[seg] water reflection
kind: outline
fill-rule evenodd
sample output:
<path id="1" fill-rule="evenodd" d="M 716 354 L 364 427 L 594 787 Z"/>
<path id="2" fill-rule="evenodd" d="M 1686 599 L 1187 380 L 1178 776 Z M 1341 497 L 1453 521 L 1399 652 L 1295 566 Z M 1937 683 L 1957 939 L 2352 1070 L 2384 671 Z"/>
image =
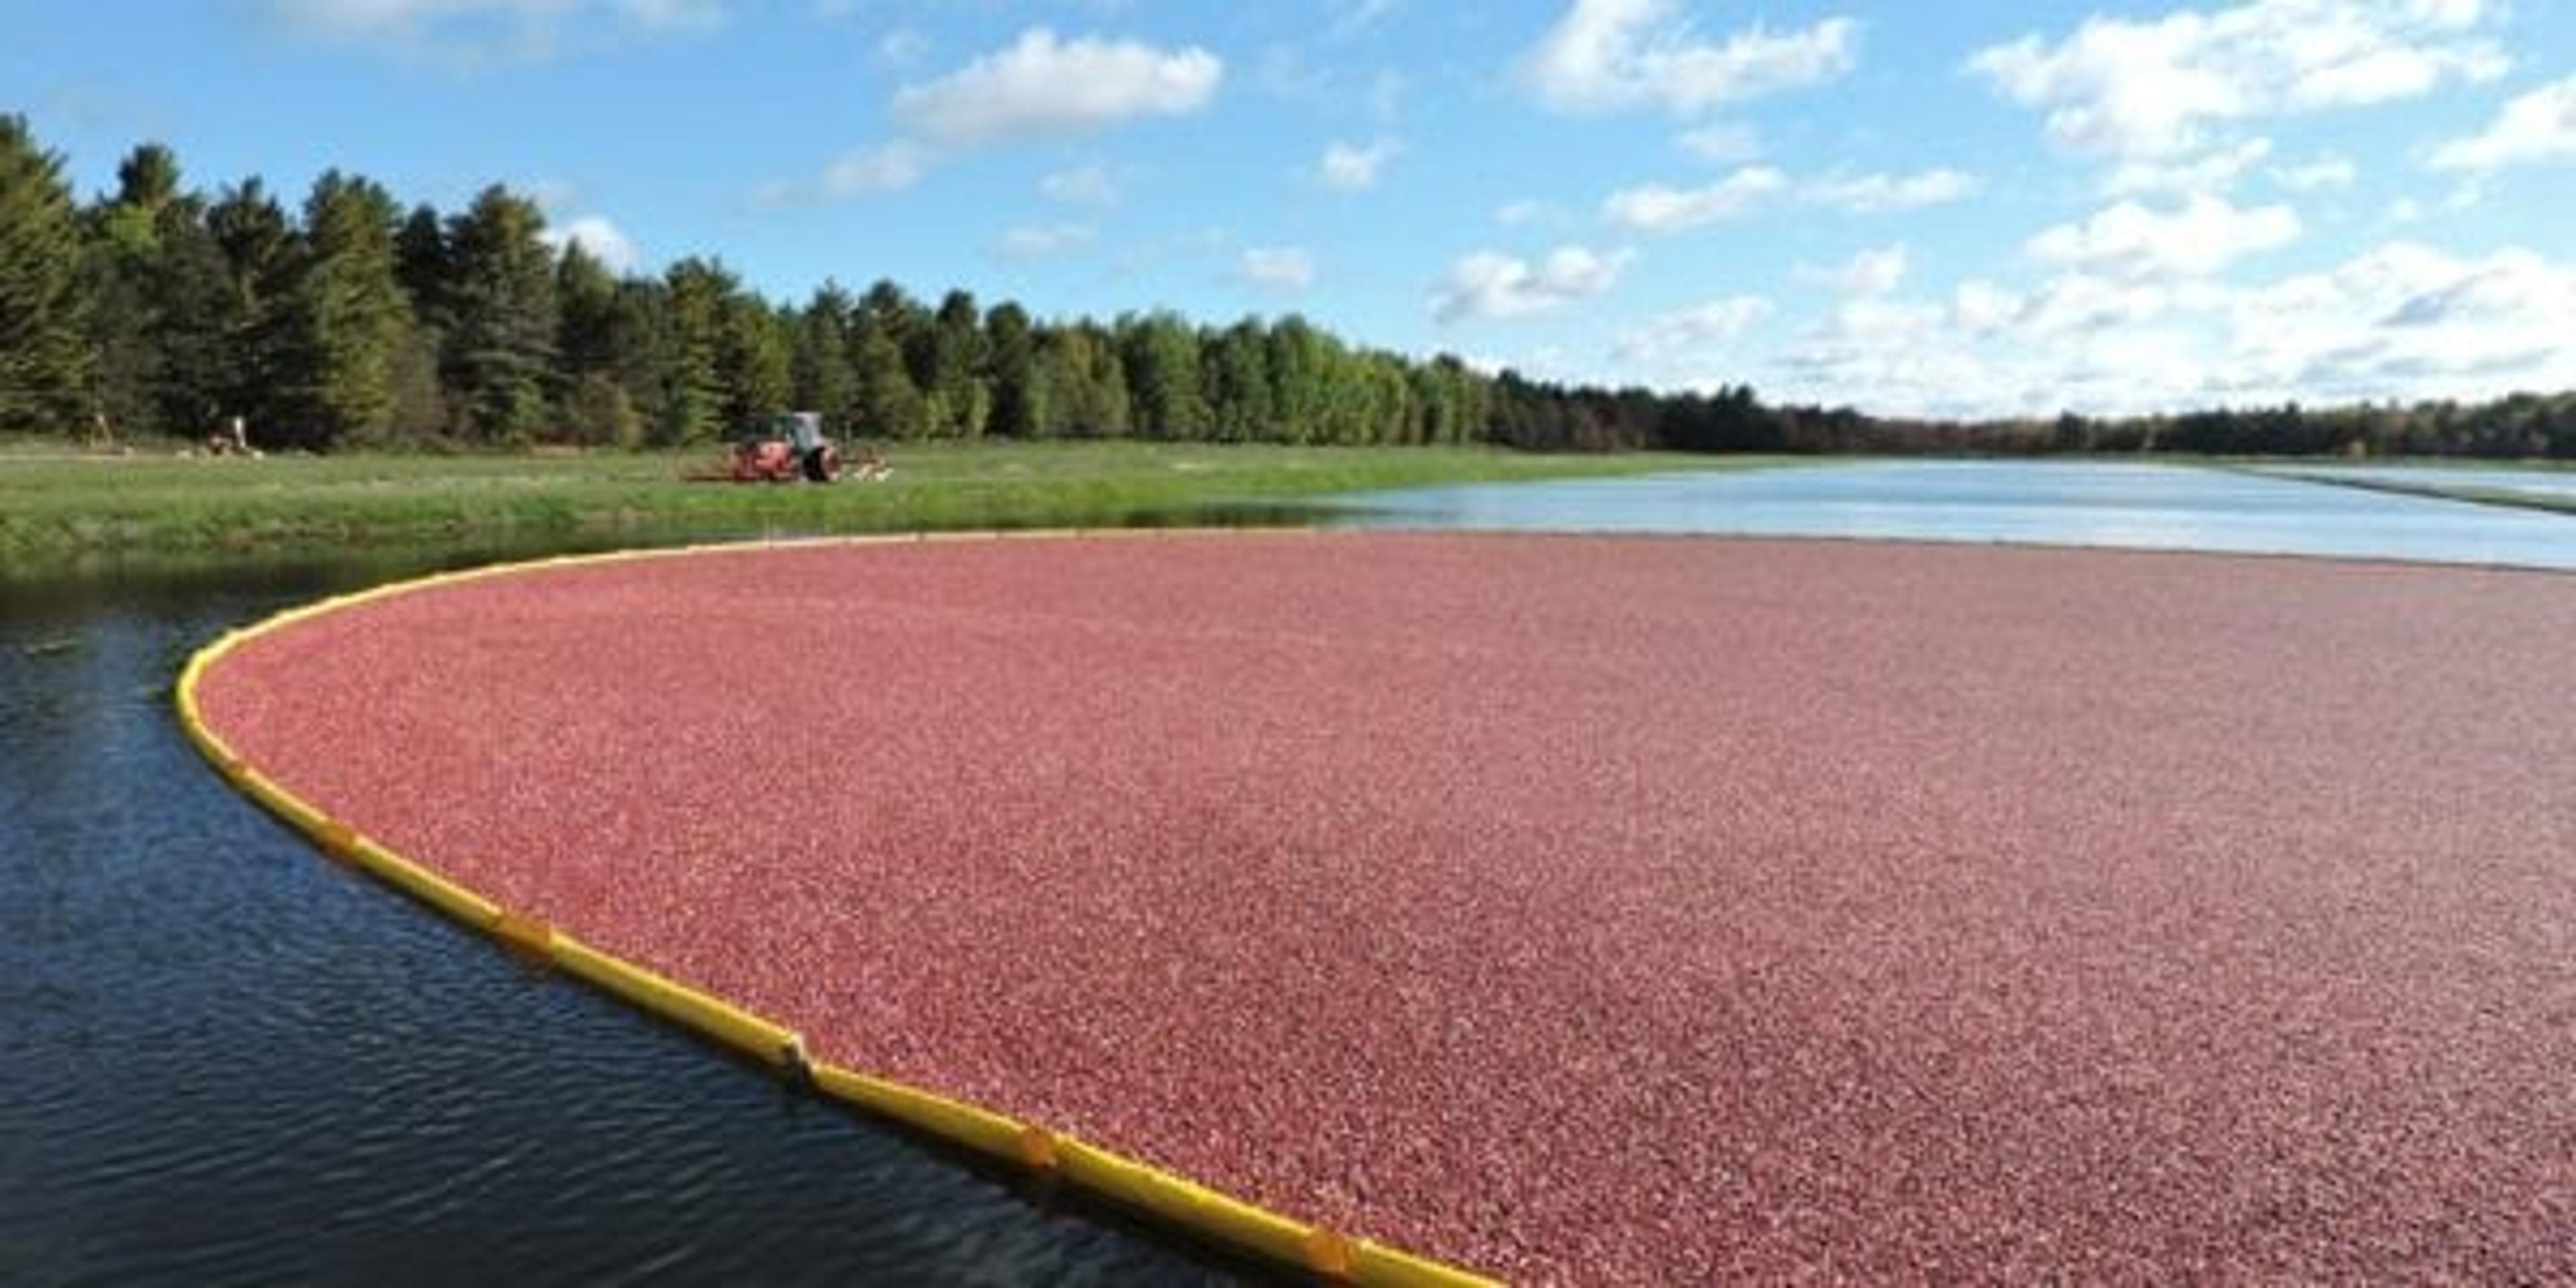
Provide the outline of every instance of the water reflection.
<path id="1" fill-rule="evenodd" d="M 2576 519 L 2187 466 L 2081 462 L 1890 461 L 1529 484 L 1448 487 L 1347 497 L 1345 522 L 1361 526 L 1843 537 L 2297 554 L 2576 568 Z"/>

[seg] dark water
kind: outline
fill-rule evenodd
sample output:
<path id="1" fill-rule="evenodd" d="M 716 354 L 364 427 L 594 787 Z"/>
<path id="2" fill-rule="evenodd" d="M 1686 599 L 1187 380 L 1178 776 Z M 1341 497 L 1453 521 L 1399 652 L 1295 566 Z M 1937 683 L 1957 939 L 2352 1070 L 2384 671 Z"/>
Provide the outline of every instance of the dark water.
<path id="1" fill-rule="evenodd" d="M 959 1156 L 784 1089 L 766 1074 L 572 983 L 519 966 L 467 932 L 332 864 L 221 783 L 184 740 L 170 708 L 170 684 L 189 653 L 227 627 L 413 567 L 351 564 L 190 578 L 0 581 L 0 1284 L 373 1282 L 1102 1284 L 1234 1282 L 1252 1269 L 1138 1230 L 1115 1214 L 961 1164 Z"/>

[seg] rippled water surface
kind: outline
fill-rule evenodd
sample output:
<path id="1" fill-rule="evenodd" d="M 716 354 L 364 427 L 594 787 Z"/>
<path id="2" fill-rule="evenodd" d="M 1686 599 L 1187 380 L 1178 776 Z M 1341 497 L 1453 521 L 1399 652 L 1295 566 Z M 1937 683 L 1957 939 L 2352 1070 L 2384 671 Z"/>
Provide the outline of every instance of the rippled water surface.
<path id="1" fill-rule="evenodd" d="M 1350 498 L 1354 522 L 1372 525 L 1884 538 L 2297 554 L 2576 568 L 2576 521 L 2563 516 L 2186 466 L 2076 462 L 1883 461 L 1791 468 L 1542 483 L 1433 488 Z"/>
<path id="2" fill-rule="evenodd" d="M 1038 1284 L 1232 1281 L 1248 1270 L 1141 1234 L 1116 1218 L 960 1165 L 955 1156 L 780 1087 L 769 1075 L 579 987 L 513 963 L 476 937 L 331 863 L 225 786 L 186 743 L 170 710 L 170 685 L 189 652 L 221 631 L 383 570 L 266 570 L 245 581 L 0 584 L 0 1283 L 909 1283 Z"/>

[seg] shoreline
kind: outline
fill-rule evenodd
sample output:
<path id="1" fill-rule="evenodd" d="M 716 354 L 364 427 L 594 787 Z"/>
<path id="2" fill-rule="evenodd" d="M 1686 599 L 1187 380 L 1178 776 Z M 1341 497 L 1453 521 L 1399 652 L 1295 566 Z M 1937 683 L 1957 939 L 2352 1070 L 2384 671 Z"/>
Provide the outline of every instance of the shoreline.
<path id="1" fill-rule="evenodd" d="M 1762 467 L 1785 458 L 1692 456 L 1674 453 L 1536 454 L 1493 448 L 1216 445 L 1105 441 L 898 444 L 889 454 L 896 473 L 886 482 L 742 484 L 683 481 L 715 452 L 423 456 L 363 454 L 247 459 L 132 457 L 29 459 L 0 453 L 0 558 L 10 574 L 36 574 L 73 562 L 199 565 L 235 560 L 468 546 L 515 553 L 772 537 L 971 530 L 1295 523 L 1327 494 L 1420 486 Z"/>

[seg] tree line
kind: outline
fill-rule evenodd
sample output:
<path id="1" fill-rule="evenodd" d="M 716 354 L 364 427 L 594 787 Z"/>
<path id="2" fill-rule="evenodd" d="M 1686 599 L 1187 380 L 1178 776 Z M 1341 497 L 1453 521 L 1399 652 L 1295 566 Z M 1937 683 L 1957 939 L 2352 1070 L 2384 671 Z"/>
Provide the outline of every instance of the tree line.
<path id="1" fill-rule="evenodd" d="M 797 306 L 771 304 L 713 258 L 685 257 L 657 275 L 617 274 L 577 241 L 551 239 L 534 200 L 493 185 L 457 212 L 401 203 L 371 179 L 328 171 L 292 209 L 254 177 L 209 194 L 186 189 L 173 151 L 147 143 L 123 158 L 114 191 L 81 204 L 19 118 L 0 116 L 0 430 L 201 436 L 239 415 L 261 447 L 318 450 L 427 444 L 685 446 L 726 440 L 783 408 L 819 411 L 845 432 L 887 439 L 1097 437 L 1339 444 L 1469 443 L 1491 438 L 1496 382 L 1446 355 L 1425 361 L 1353 346 L 1297 317 L 1200 327 L 1167 310 L 1070 321 L 1038 320 L 1012 300 L 984 306 L 962 289 L 925 303 L 887 279 L 856 293 L 828 282 Z"/>
<path id="2" fill-rule="evenodd" d="M 371 179 L 330 170 L 292 207 L 254 176 L 208 193 L 188 188 L 171 149 L 144 143 L 122 159 L 114 191 L 80 202 L 21 117 L 0 115 L 0 432 L 198 437 L 239 416 L 263 448 L 570 445 L 674 448 L 727 440 L 784 408 L 820 411 L 839 434 L 889 440 L 1088 437 L 1307 444 L 1501 444 L 1531 449 L 1821 452 L 2318 452 L 2576 456 L 2576 395 L 2521 395 L 2487 404 L 2211 411 L 2175 417 L 1950 423 L 1867 417 L 1851 409 L 1764 405 L 1748 384 L 1681 393 L 1566 385 L 1352 345 L 1294 315 L 1209 327 L 1164 310 L 1054 321 L 953 288 L 932 304 L 883 279 L 857 293 L 827 281 L 800 304 L 772 304 L 712 257 L 684 257 L 656 275 L 615 272 L 577 241 L 551 238 L 536 201 L 496 184 L 456 212 L 401 202 Z"/>
<path id="3" fill-rule="evenodd" d="M 2484 401 L 2428 400 L 2306 408 L 2294 402 L 2271 406 L 2223 407 L 2168 414 L 2092 418 L 2067 411 L 2054 417 L 1951 421 L 1865 415 L 1850 408 L 1763 405 L 1748 386 L 1730 386 L 1708 393 L 1529 385 L 1510 371 L 1498 377 L 1497 426 L 1504 441 L 1556 447 L 1653 447 L 1684 451 L 1833 454 L 2016 456 L 2150 454 L 2376 457 L 2395 456 L 2576 459 L 2576 390 L 2547 393 L 2519 392 Z"/>

